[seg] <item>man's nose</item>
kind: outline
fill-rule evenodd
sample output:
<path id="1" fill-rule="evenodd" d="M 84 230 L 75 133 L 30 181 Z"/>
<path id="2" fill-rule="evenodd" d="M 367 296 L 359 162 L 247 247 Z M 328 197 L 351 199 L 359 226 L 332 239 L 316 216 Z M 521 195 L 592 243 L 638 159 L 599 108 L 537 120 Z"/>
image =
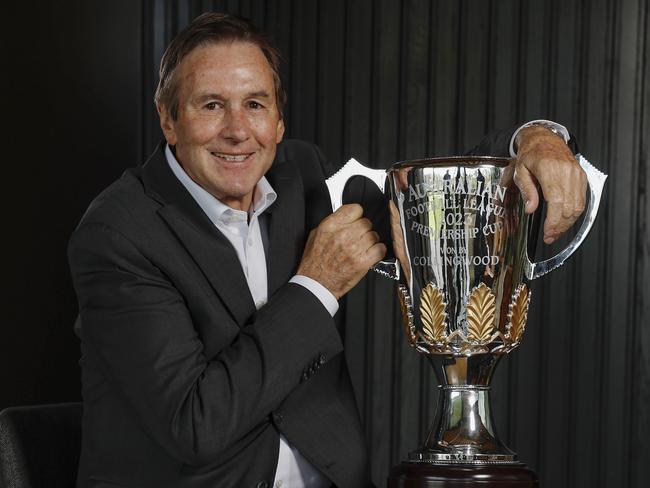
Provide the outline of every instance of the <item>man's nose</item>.
<path id="1" fill-rule="evenodd" d="M 224 123 L 221 132 L 221 136 L 235 143 L 242 142 L 248 139 L 250 132 L 248 122 L 243 111 L 237 108 L 230 107 L 226 109 L 223 121 Z"/>

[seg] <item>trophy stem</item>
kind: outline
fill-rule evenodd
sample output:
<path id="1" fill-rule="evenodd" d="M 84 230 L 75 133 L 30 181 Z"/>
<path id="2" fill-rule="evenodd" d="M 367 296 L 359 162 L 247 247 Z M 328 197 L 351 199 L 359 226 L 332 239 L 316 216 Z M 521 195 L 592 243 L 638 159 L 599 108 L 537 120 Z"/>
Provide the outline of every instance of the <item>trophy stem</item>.
<path id="1" fill-rule="evenodd" d="M 496 488 L 516 487 L 521 488 L 539 488 L 537 477 L 531 469 L 516 460 L 516 455 L 498 439 L 492 418 L 489 398 L 491 378 L 501 355 L 486 353 L 469 356 L 455 356 L 429 355 L 440 383 L 438 405 L 433 427 L 424 444 L 420 449 L 409 454 L 409 460 L 392 467 L 387 480 L 387 488 L 465 488 L 477 485 Z"/>
<path id="2" fill-rule="evenodd" d="M 490 383 L 497 364 L 501 356 L 492 354 L 479 354 L 472 356 L 461 357 L 433 355 L 429 356 L 434 367 L 440 384 L 437 409 L 432 429 L 428 435 L 424 444 L 420 449 L 409 453 L 409 461 L 439 464 L 510 464 L 517 463 L 517 455 L 498 439 L 492 416 L 490 401 Z"/>

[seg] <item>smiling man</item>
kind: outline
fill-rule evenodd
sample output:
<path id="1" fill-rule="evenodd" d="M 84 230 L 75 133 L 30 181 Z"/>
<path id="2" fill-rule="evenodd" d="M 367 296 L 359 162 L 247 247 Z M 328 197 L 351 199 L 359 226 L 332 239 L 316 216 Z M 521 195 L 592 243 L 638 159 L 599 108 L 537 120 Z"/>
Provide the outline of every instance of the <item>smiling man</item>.
<path id="1" fill-rule="evenodd" d="M 326 203 L 313 200 L 312 193 L 325 192 L 319 155 L 308 145 L 301 146 L 302 161 L 273 161 L 285 130 L 281 112 L 284 99 L 278 76 L 278 55 L 265 36 L 244 20 L 224 15 L 208 14 L 199 17 L 171 43 L 163 58 L 156 103 L 166 141 L 143 167 L 128 171 L 93 202 L 70 241 L 69 256 L 80 307 L 84 412 L 82 449 L 78 480 L 79 487 L 117 486 L 160 487 L 328 486 L 359 487 L 369 483 L 365 445 L 342 352 L 342 343 L 333 318 L 340 298 L 386 253 L 359 206 L 347 205 L 331 216 Z M 305 248 L 310 222 L 320 223 Z"/>
<path id="2" fill-rule="evenodd" d="M 82 347 L 83 435 L 78 487 L 360 487 L 370 485 L 366 447 L 334 317 L 340 300 L 387 250 L 358 205 L 346 205 L 331 215 L 323 181 L 322 157 L 310 144 L 285 145 L 282 157 L 276 157 L 276 146 L 284 137 L 283 94 L 278 73 L 278 54 L 265 36 L 245 20 L 221 14 L 203 14 L 173 40 L 162 59 L 156 102 L 165 141 L 142 167 L 129 170 L 92 203 L 71 239 L 68 256 L 79 301 Z M 537 190 L 526 187 L 541 164 L 540 153 L 555 177 L 543 183 L 552 195 L 559 194 L 557 221 L 549 228 L 550 239 L 584 205 L 567 184 L 582 177 L 564 141 L 547 128 L 525 128 L 516 139 L 522 155 L 518 176 L 534 207 Z"/>

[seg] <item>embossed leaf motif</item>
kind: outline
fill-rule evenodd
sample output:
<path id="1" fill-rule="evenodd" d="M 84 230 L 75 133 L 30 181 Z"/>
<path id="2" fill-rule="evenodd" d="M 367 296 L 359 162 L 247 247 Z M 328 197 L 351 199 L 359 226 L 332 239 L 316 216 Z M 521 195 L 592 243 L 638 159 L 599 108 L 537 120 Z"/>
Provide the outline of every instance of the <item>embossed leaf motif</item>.
<path id="1" fill-rule="evenodd" d="M 410 298 L 405 287 L 400 285 L 397 289 L 398 291 L 398 295 L 403 322 L 404 331 L 410 344 L 413 345 L 416 343 L 416 338 L 412 315 L 410 309 Z"/>
<path id="2" fill-rule="evenodd" d="M 488 286 L 482 283 L 472 290 L 467 308 L 467 315 L 468 329 L 467 338 L 471 341 L 483 344 L 489 342 L 495 330 L 494 324 L 495 314 L 495 299 L 494 295 Z"/>
<path id="3" fill-rule="evenodd" d="M 506 338 L 510 339 L 512 342 L 519 343 L 523 335 L 527 321 L 527 316 L 530 300 L 530 293 L 525 284 L 521 284 L 517 287 L 510 306 L 510 310 L 508 316 L 508 322 Z"/>
<path id="4" fill-rule="evenodd" d="M 423 324 L 422 334 L 421 335 L 425 342 L 429 344 L 439 343 L 444 341 L 446 337 L 446 319 L 445 304 L 442 292 L 430 282 L 422 291 L 421 295 L 420 310 L 421 319 Z"/>

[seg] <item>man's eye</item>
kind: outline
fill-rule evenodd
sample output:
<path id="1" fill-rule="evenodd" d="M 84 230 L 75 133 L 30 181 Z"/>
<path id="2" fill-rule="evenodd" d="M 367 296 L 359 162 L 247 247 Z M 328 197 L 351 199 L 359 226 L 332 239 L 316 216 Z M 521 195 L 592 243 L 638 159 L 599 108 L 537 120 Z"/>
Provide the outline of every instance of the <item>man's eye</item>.
<path id="1" fill-rule="evenodd" d="M 263 108 L 263 105 L 256 101 L 250 101 L 249 104 L 249 108 L 254 109 L 259 109 Z"/>
<path id="2" fill-rule="evenodd" d="M 210 110 L 214 110 L 219 107 L 218 106 L 217 102 L 211 102 L 205 105 L 206 110 L 207 109 Z"/>

